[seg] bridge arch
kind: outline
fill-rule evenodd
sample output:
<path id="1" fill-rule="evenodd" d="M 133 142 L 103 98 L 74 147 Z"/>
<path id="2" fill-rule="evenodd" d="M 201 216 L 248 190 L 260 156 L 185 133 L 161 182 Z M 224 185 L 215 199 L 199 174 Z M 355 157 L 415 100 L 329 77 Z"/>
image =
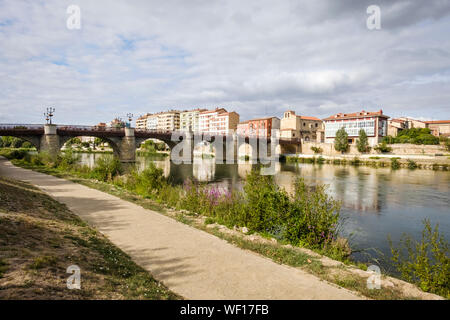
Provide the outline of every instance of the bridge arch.
<path id="1" fill-rule="evenodd" d="M 108 143 L 109 146 L 113 149 L 113 153 L 115 156 L 120 157 L 120 152 L 121 154 L 120 147 L 120 140 L 115 137 L 100 137 L 101 138 Z M 70 139 L 78 137 L 91 137 L 95 138 L 99 137 L 94 135 L 87 133 L 86 134 L 76 135 L 61 135 L 59 136 L 60 150 L 63 148 Z"/>

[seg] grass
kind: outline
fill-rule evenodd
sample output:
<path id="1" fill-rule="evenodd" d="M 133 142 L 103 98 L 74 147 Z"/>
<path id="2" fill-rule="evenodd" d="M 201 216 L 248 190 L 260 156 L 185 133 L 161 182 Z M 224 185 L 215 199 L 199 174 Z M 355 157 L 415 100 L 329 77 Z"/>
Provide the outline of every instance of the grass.
<path id="1" fill-rule="evenodd" d="M 24 182 L 0 178 L 0 299 L 163 299 L 176 299 L 180 298 L 154 279 L 151 274 L 133 262 L 129 256 L 114 245 L 100 233 L 89 226 L 64 205 L 57 202 L 36 188 Z M 81 290 L 69 290 L 66 286 L 66 279 L 70 276 L 66 272 L 66 268 L 71 265 L 78 265 L 81 270 Z"/>

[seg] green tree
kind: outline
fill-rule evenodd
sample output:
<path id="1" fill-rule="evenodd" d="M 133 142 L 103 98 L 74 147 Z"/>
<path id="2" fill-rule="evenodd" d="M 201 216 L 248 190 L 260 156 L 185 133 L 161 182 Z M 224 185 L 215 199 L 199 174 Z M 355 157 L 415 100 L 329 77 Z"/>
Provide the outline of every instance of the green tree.
<path id="1" fill-rule="evenodd" d="M 348 136 L 347 131 L 346 133 L 345 128 L 341 127 L 336 133 L 335 141 L 334 146 L 336 151 L 339 151 L 343 153 L 348 151 L 347 150 L 349 149 Z"/>
<path id="2" fill-rule="evenodd" d="M 359 137 L 356 144 L 357 144 L 357 148 L 359 152 L 364 153 L 369 151 L 370 149 L 368 142 L 368 139 L 365 130 L 361 129 L 359 132 Z"/>

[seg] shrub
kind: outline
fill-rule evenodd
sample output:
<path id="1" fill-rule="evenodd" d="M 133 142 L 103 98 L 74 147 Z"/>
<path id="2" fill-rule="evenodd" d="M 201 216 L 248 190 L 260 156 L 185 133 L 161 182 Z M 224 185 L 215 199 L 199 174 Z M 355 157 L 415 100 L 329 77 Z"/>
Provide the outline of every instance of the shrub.
<path id="1" fill-rule="evenodd" d="M 432 135 L 430 128 L 412 128 L 410 129 L 406 129 L 399 132 L 397 137 L 393 137 L 389 136 L 385 137 L 382 141 L 389 144 L 398 143 L 424 144 L 425 145 L 435 145 L 439 144 L 439 138 Z"/>
<path id="2" fill-rule="evenodd" d="M 285 214 L 289 207 L 289 197 L 287 193 L 276 185 L 273 180 L 273 176 L 263 176 L 258 174 L 256 170 L 252 170 L 247 176 L 246 182 L 244 186 L 246 206 L 246 211 L 244 219 L 245 226 L 254 231 L 265 232 L 272 234 L 277 232 L 277 228 L 281 223 L 280 217 Z"/>
<path id="3" fill-rule="evenodd" d="M 327 196 L 324 185 L 312 187 L 307 186 L 301 177 L 295 183 L 295 187 L 294 200 L 287 210 L 282 211 L 284 214 L 282 220 L 283 222 L 284 238 L 294 244 L 298 244 L 307 245 L 315 247 L 324 247 L 331 244 L 337 237 L 337 228 L 339 219 L 340 203 Z"/>
<path id="4" fill-rule="evenodd" d="M 407 161 L 408 165 L 407 163 L 409 169 L 416 169 L 418 167 L 416 162 L 415 162 L 412 160 L 408 159 Z"/>
<path id="5" fill-rule="evenodd" d="M 20 160 L 25 158 L 28 153 L 27 151 L 23 150 L 12 150 L 10 151 L 2 152 L 2 155 L 5 157 L 10 160 L 15 159 L 16 159 Z"/>
<path id="6" fill-rule="evenodd" d="M 410 237 L 404 234 L 400 241 L 400 248 L 394 248 L 390 239 L 389 241 L 392 254 L 392 260 L 395 266 L 405 280 L 418 284 L 422 290 L 436 293 L 450 299 L 450 270 L 449 245 L 445 238 L 440 234 L 438 225 L 432 228 L 428 219 L 423 221 L 424 227 L 422 233 L 421 242 L 415 241 Z"/>
<path id="7" fill-rule="evenodd" d="M 120 160 L 116 157 L 107 157 L 103 156 L 96 160 L 96 166 L 92 169 L 91 173 L 91 177 L 98 180 L 103 181 L 108 181 L 112 180 L 116 176 L 122 174 L 123 170 Z"/>
<path id="8" fill-rule="evenodd" d="M 62 170 L 66 170 L 71 169 L 73 165 L 77 163 L 79 160 L 79 156 L 75 156 L 71 149 L 62 152 L 57 155 L 56 162 L 56 166 Z"/>
<path id="9" fill-rule="evenodd" d="M 386 142 L 383 141 L 375 147 L 373 148 L 380 153 L 387 153 L 392 151 L 392 148 L 387 145 Z"/>
<path id="10" fill-rule="evenodd" d="M 399 163 L 398 158 L 391 158 L 391 168 L 395 170 L 400 168 L 400 161 Z"/>
<path id="11" fill-rule="evenodd" d="M 336 135 L 334 145 L 336 151 L 339 151 L 343 153 L 348 151 L 347 150 L 349 149 L 348 136 L 347 131 L 346 133 L 345 128 L 341 127 L 336 133 Z"/>
<path id="12" fill-rule="evenodd" d="M 323 152 L 323 149 L 319 147 L 312 146 L 311 149 L 315 154 L 319 154 Z"/>

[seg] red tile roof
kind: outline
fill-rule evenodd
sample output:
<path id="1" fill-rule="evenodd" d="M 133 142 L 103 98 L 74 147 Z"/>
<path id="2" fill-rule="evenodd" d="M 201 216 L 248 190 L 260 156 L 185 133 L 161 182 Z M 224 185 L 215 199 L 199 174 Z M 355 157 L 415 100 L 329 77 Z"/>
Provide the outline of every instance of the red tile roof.
<path id="1" fill-rule="evenodd" d="M 424 121 L 425 123 L 430 124 L 450 124 L 450 120 L 438 120 L 434 121 Z"/>
<path id="2" fill-rule="evenodd" d="M 339 113 L 337 114 L 324 119 L 322 120 L 329 120 L 344 119 L 359 118 L 363 118 L 369 116 L 378 116 L 382 117 L 389 118 L 388 116 L 384 115 L 383 116 L 383 112 L 380 108 L 380 110 L 376 112 L 369 112 L 362 110 L 361 112 L 351 113 Z"/>
<path id="3" fill-rule="evenodd" d="M 320 119 L 315 117 L 305 116 L 297 116 L 301 118 L 299 119 L 306 120 L 310 120 L 319 121 L 323 121 Z"/>

